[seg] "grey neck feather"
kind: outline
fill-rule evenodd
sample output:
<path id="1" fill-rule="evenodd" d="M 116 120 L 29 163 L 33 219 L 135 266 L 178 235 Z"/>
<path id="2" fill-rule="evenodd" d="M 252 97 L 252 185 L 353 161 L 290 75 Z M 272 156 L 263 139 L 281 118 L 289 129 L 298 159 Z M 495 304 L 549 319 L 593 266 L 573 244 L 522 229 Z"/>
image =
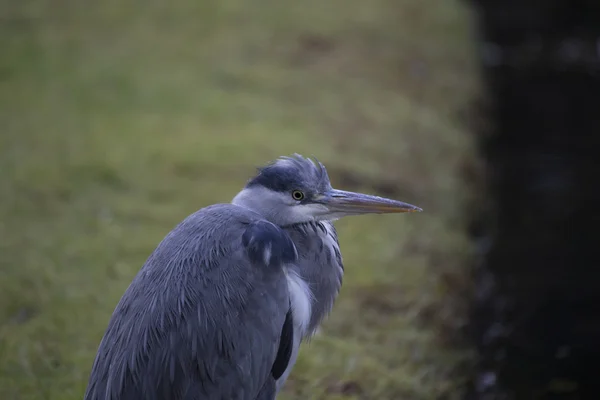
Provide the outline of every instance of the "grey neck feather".
<path id="1" fill-rule="evenodd" d="M 256 212 L 272 223 L 281 226 L 285 225 L 289 216 L 289 207 L 282 207 L 282 203 L 284 195 L 276 193 L 260 186 L 259 187 L 247 188 L 244 189 L 237 194 L 232 201 L 232 204 L 240 206 Z"/>

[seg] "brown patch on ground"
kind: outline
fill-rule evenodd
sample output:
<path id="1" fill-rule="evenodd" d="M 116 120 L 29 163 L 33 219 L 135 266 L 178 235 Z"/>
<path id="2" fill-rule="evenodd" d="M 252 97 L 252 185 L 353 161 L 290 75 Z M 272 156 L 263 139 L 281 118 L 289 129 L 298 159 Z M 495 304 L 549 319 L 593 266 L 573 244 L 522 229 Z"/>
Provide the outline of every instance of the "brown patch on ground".
<path id="1" fill-rule="evenodd" d="M 359 383 L 355 381 L 342 381 L 335 381 L 327 385 L 326 389 L 326 393 L 331 394 L 340 394 L 346 396 L 350 396 L 354 397 L 361 396 L 358 398 L 364 398 L 364 391 Z"/>
<path id="2" fill-rule="evenodd" d="M 289 57 L 290 61 L 297 65 L 307 66 L 316 62 L 321 58 L 326 56 L 334 52 L 336 48 L 334 42 L 330 39 L 320 35 L 306 33 L 299 36 L 296 41 L 294 48 Z"/>
<path id="3" fill-rule="evenodd" d="M 353 290 L 353 297 L 362 315 L 369 315 L 369 313 L 375 313 L 375 315 L 386 314 L 393 314 L 405 312 L 411 308 L 412 304 L 399 292 L 399 288 L 395 285 L 379 285 L 362 288 L 357 288 Z"/>

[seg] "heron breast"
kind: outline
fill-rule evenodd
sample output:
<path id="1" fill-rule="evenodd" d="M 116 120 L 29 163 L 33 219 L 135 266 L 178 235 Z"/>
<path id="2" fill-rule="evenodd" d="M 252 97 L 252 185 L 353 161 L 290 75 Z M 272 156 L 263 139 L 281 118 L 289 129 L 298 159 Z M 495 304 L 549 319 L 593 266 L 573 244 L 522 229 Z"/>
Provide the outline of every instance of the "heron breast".
<path id="1" fill-rule="evenodd" d="M 291 268 L 286 268 L 285 270 L 290 298 L 293 321 L 296 328 L 299 331 L 304 335 L 307 331 L 311 319 L 312 307 L 312 299 L 313 295 L 307 282 L 303 279 Z"/>

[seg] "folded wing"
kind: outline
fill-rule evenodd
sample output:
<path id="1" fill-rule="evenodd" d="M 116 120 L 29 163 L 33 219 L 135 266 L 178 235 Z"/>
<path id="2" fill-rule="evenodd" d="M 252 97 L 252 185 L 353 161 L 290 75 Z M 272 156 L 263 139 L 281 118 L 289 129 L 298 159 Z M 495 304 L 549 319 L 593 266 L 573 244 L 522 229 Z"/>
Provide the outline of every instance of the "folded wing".
<path id="1" fill-rule="evenodd" d="M 282 267 L 284 263 L 292 262 L 298 257 L 293 242 L 282 230 L 248 211 L 232 205 L 219 205 L 206 208 L 187 218 L 162 241 L 135 278 L 114 311 L 98 350 L 85 396 L 86 400 L 117 400 L 268 399 L 273 398 L 275 382 L 287 368 L 293 343 L 292 318 L 286 280 Z"/>

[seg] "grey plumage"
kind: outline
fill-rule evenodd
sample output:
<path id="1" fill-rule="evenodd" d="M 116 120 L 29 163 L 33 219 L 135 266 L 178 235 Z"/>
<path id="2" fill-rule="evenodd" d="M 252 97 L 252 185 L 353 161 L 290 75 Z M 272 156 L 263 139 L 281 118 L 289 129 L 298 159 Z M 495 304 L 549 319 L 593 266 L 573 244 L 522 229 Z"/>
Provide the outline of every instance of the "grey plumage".
<path id="1" fill-rule="evenodd" d="M 420 211 L 416 207 L 387 199 L 333 190 L 323 165 L 298 156 L 282 158 L 262 169 L 229 204 L 218 204 L 204 208 L 189 216 L 167 235 L 150 256 L 123 296 L 113 313 L 94 362 L 85 396 L 85 400 L 272 400 L 285 382 L 295 362 L 301 341 L 311 335 L 331 309 L 342 284 L 343 264 L 336 232 L 331 221 L 342 216 L 374 212 Z"/>

